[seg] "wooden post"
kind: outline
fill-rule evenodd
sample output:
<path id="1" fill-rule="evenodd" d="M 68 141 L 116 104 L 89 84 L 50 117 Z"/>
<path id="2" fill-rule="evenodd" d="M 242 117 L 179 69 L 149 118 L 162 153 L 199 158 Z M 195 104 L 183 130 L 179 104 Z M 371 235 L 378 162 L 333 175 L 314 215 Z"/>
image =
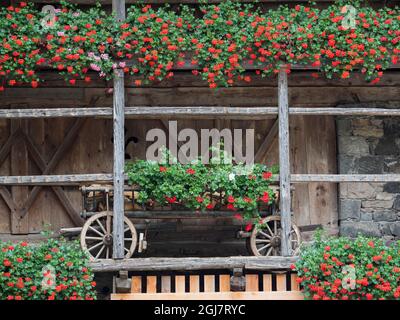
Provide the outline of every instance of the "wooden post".
<path id="1" fill-rule="evenodd" d="M 113 259 L 122 259 L 124 256 L 124 167 L 125 163 L 124 132 L 125 117 L 124 113 L 125 105 L 124 76 L 123 70 L 116 68 L 114 72 L 113 112 L 113 123 L 114 153 L 113 180 L 114 185 L 113 214 Z M 112 2 L 113 8 L 117 21 L 121 21 L 125 19 L 125 0 L 113 0 Z"/>
<path id="2" fill-rule="evenodd" d="M 291 251 L 290 233 L 291 227 L 291 207 L 290 184 L 290 160 L 289 137 L 289 117 L 288 94 L 288 85 L 287 74 L 285 68 L 281 68 L 278 77 L 278 90 L 279 136 L 279 154 L 280 176 L 280 201 L 281 223 L 282 232 L 281 247 L 282 256 L 291 256 Z"/>

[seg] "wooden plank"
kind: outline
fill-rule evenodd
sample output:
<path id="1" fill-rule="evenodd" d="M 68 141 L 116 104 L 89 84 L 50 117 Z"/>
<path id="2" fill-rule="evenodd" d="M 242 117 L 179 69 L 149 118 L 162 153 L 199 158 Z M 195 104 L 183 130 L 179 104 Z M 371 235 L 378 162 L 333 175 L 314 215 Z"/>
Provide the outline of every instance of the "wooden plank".
<path id="1" fill-rule="evenodd" d="M 189 278 L 189 292 L 200 292 L 200 279 L 199 275 L 190 275 Z"/>
<path id="2" fill-rule="evenodd" d="M 185 276 L 183 275 L 179 275 L 175 276 L 175 292 L 178 293 L 184 293 L 185 291 Z"/>
<path id="3" fill-rule="evenodd" d="M 54 154 L 51 159 L 47 164 L 46 168 L 43 170 L 42 174 L 45 175 L 49 174 L 59 163 L 63 158 L 68 150 L 73 144 L 75 140 L 78 135 L 81 128 L 84 124 L 86 120 L 84 119 L 77 119 L 70 128 L 62 143 L 58 148 Z M 25 216 L 28 211 L 36 199 L 40 191 L 40 186 L 35 186 L 24 203 L 23 209 L 21 211 L 21 216 Z"/>
<path id="4" fill-rule="evenodd" d="M 276 290 L 279 291 L 286 291 L 286 274 L 276 274 Z"/>
<path id="5" fill-rule="evenodd" d="M 297 274 L 293 273 L 290 275 L 291 283 L 291 291 L 300 291 L 300 287 L 298 281 L 297 283 L 297 278 L 298 278 Z"/>
<path id="6" fill-rule="evenodd" d="M 16 210 L 11 212 L 11 233 L 16 234 L 27 234 L 29 231 L 29 220 L 25 218 L 25 214 L 27 213 L 29 208 L 25 210 L 25 204 L 29 198 L 29 188 L 26 186 L 12 186 L 11 190 L 12 198 L 16 206 Z M 11 162 L 11 175 L 21 175 L 19 176 L 27 175 L 29 170 L 28 167 L 29 163 L 27 147 L 25 141 L 20 134 L 19 137 L 12 145 L 10 158 Z M 26 130 L 26 122 L 23 120 L 18 120 L 11 121 L 11 129 L 13 132 L 19 130 Z"/>
<path id="7" fill-rule="evenodd" d="M 120 69 L 114 69 L 113 112 L 113 137 L 114 141 L 113 160 L 113 184 L 114 188 L 113 205 L 113 259 L 121 259 L 125 256 L 124 247 L 124 177 L 125 155 L 125 135 L 124 131 L 125 127 L 125 117 L 124 113 L 125 103 L 124 72 Z M 125 0 L 112 0 L 112 7 L 116 20 L 119 22 L 124 20 L 126 12 L 125 4 Z"/>
<path id="8" fill-rule="evenodd" d="M 288 93 L 287 73 L 285 69 L 281 68 L 278 75 L 278 92 L 279 124 L 279 165 L 280 169 L 279 173 L 280 177 L 280 203 L 281 225 L 282 230 L 281 239 L 281 251 L 283 256 L 291 256 L 291 250 L 290 234 L 291 226 L 291 205 L 290 182 L 290 166 L 289 127 L 289 116 Z"/>
<path id="9" fill-rule="evenodd" d="M 184 107 L 176 106 L 133 106 L 124 108 L 126 117 L 131 119 L 140 118 L 154 119 L 175 117 L 180 118 L 184 118 L 189 117 L 199 119 L 212 119 L 217 116 L 229 119 L 250 119 L 259 120 L 260 117 L 270 117 L 278 114 L 278 108 L 274 107 L 229 107 L 217 106 L 213 107 L 209 106 Z M 25 119 L 48 118 L 84 118 L 88 117 L 105 118 L 111 118 L 113 113 L 111 108 L 106 107 L 86 108 L 76 107 L 74 108 L 46 108 L 24 109 L 0 109 L 0 119 Z M 329 115 L 336 116 L 340 115 L 345 116 L 400 116 L 400 109 L 394 108 L 380 108 L 358 107 L 349 108 L 331 107 L 318 108 L 296 107 L 289 110 L 289 115 Z M 270 139 L 274 137 L 275 131 L 272 131 Z"/>
<path id="10" fill-rule="evenodd" d="M 77 186 L 93 182 L 100 183 L 108 183 L 112 182 L 112 174 L 72 174 L 68 175 L 45 175 L 23 176 L 0 176 L 0 185 L 40 185 L 45 186 L 60 185 L 75 185 Z M 400 182 L 400 174 L 383 174 L 379 175 L 371 174 L 291 174 L 291 183 L 323 182 L 337 183 L 344 182 L 374 182 L 378 183 L 387 182 Z M 274 177 L 270 181 L 279 181 L 278 177 Z"/>
<path id="11" fill-rule="evenodd" d="M 204 292 L 215 292 L 215 276 L 213 275 L 204 275 Z"/>
<path id="12" fill-rule="evenodd" d="M 94 182 L 101 183 L 108 183 L 112 182 L 112 174 L 72 174 L 68 175 L 45 175 L 23 176 L 0 176 L 0 185 L 39 185 L 46 186 L 57 185 L 74 185 L 78 186 L 84 183 Z"/>
<path id="13" fill-rule="evenodd" d="M 142 277 L 140 276 L 133 276 L 131 279 L 131 293 L 142 293 Z"/>
<path id="14" fill-rule="evenodd" d="M 259 291 L 259 278 L 257 274 L 247 274 L 246 277 L 246 291 L 255 292 Z"/>
<path id="15" fill-rule="evenodd" d="M 146 276 L 146 293 L 156 293 L 157 291 L 157 277 L 155 276 Z"/>
<path id="16" fill-rule="evenodd" d="M 257 151 L 255 155 L 255 159 L 254 162 L 259 164 L 267 152 L 268 153 L 271 148 L 274 141 L 278 135 L 279 129 L 279 122 L 277 119 L 273 124 L 271 128 L 266 136 L 263 141 L 261 145 Z"/>
<path id="17" fill-rule="evenodd" d="M 268 292 L 272 291 L 272 275 L 270 274 L 263 274 L 263 290 L 264 292 Z"/>
<path id="18" fill-rule="evenodd" d="M 281 292 L 277 291 L 270 292 L 211 292 L 189 293 L 184 293 L 176 294 L 178 293 L 152 294 L 111 294 L 111 300 L 304 300 L 304 297 L 300 291 L 285 291 Z"/>
<path id="19" fill-rule="evenodd" d="M 170 293 L 171 291 L 171 276 L 161 276 L 161 292 L 164 293 Z"/>
<path id="20" fill-rule="evenodd" d="M 334 183 L 347 182 L 374 182 L 378 183 L 383 182 L 400 182 L 400 174 L 347 174 L 291 174 L 291 182 L 295 183 L 318 182 L 330 182 Z"/>
<path id="21" fill-rule="evenodd" d="M 64 208 L 76 226 L 83 226 L 84 222 L 77 210 L 73 207 L 70 201 L 65 194 L 62 188 L 57 186 L 52 186 L 52 189 L 58 198 L 61 204 Z M 28 151 L 38 167 L 43 173 L 46 169 L 47 164 L 39 151 L 35 146 L 33 142 L 29 136 L 25 135 L 24 139 L 25 139 Z"/>
<path id="22" fill-rule="evenodd" d="M 230 292 L 231 288 L 230 284 L 230 280 L 231 276 L 228 274 L 222 274 L 224 275 L 219 275 L 219 292 Z"/>

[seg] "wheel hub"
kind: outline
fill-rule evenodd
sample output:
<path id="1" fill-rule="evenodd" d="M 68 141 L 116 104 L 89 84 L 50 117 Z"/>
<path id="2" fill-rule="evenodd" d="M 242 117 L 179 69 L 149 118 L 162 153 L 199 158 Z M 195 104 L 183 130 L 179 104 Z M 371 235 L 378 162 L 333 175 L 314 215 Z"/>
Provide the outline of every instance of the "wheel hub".
<path id="1" fill-rule="evenodd" d="M 278 236 L 273 236 L 271 239 L 271 243 L 272 247 L 280 247 L 281 245 L 281 238 Z"/>
<path id="2" fill-rule="evenodd" d="M 112 236 L 109 234 L 108 234 L 104 236 L 103 239 L 103 243 L 107 246 L 111 246 L 113 242 Z"/>

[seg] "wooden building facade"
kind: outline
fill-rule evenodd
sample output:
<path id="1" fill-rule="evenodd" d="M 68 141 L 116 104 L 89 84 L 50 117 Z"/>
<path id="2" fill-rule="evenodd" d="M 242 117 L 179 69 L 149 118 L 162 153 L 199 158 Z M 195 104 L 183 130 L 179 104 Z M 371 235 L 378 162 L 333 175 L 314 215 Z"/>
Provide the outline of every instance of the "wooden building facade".
<path id="1" fill-rule="evenodd" d="M 188 68 L 182 67 L 175 71 L 174 79 L 147 86 L 134 87 L 130 78 L 117 78 L 113 91 L 109 89 L 113 84 L 96 78 L 89 84 L 79 82 L 72 88 L 50 71 L 42 71 L 45 81 L 41 87 L 34 89 L 28 87 L 8 88 L 0 96 L 0 234 L 3 239 L 19 235 L 35 235 L 47 228 L 57 232 L 61 228 L 82 226 L 83 220 L 80 215 L 82 208 L 81 185 L 101 182 L 112 183 L 115 153 L 122 150 L 126 159 L 143 159 L 150 142 L 146 142 L 146 133 L 154 127 L 168 131 L 168 120 L 177 120 L 179 128 L 205 129 L 210 128 L 255 129 L 256 161 L 270 165 L 279 164 L 279 122 L 277 105 L 279 100 L 278 79 L 260 77 L 248 70 L 253 79 L 251 83 L 242 82 L 231 88 L 209 89 L 204 81 L 192 75 Z M 353 181 L 387 182 L 400 180 L 399 174 L 380 177 L 369 173 L 362 175 L 339 175 L 337 139 L 337 116 L 357 114 L 362 116 L 385 115 L 400 116 L 396 108 L 378 110 L 377 105 L 397 104 L 400 94 L 400 73 L 394 65 L 377 85 L 368 84 L 359 75 L 345 80 L 312 79 L 310 68 L 294 68 L 288 79 L 289 131 L 290 171 L 295 189 L 292 200 L 292 208 L 295 223 L 304 229 L 304 235 L 320 226 L 332 234 L 339 233 L 339 206 L 338 183 Z M 224 218 L 217 222 L 202 219 L 180 222 L 168 232 L 151 231 L 155 244 L 148 255 L 226 255 L 243 254 L 244 247 L 228 240 L 228 250 L 219 244 L 234 237 L 231 219 Z M 116 107 L 125 112 L 125 121 L 115 132 L 115 123 L 124 118 L 116 118 Z M 117 146 L 112 142 L 115 134 L 123 137 L 124 144 Z M 56 182 L 38 176 L 57 176 L 68 175 Z M 237 107 L 243 111 L 238 115 L 228 113 Z M 209 245 L 195 244 L 200 238 Z M 176 112 L 180 108 L 191 108 L 182 113 Z M 214 116 L 210 111 L 210 107 L 217 111 Z M 165 241 L 174 244 L 166 248 Z"/>

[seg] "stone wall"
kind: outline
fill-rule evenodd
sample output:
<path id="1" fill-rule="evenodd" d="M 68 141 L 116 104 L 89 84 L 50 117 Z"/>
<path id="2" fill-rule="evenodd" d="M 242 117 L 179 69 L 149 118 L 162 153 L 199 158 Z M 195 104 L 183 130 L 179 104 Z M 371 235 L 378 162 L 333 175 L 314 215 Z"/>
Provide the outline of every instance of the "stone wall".
<path id="1" fill-rule="evenodd" d="M 337 117 L 338 148 L 338 163 L 339 173 L 346 174 L 365 174 L 400 173 L 400 117 Z M 339 207 L 340 234 L 353 237 L 360 233 L 371 236 L 377 236 L 389 240 L 400 238 L 400 183 L 341 183 L 339 187 L 340 192 Z"/>

